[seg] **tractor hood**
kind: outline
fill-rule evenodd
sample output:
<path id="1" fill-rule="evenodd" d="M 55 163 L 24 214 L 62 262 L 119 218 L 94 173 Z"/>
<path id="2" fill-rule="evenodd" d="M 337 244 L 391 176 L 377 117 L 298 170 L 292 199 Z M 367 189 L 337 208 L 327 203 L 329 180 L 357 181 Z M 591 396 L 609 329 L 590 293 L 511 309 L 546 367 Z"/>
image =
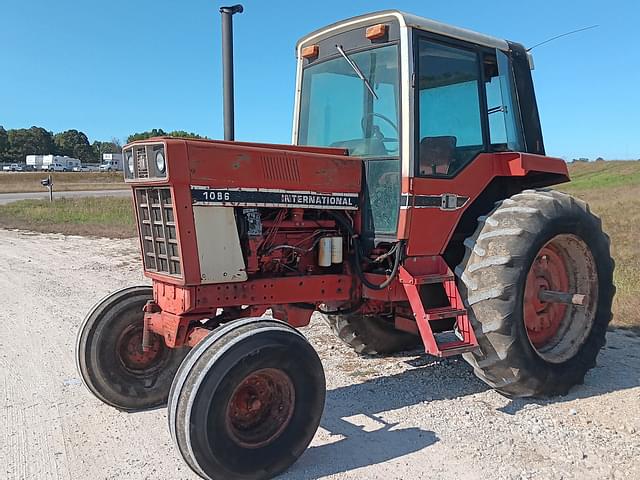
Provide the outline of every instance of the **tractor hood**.
<path id="1" fill-rule="evenodd" d="M 362 179 L 362 161 L 358 158 L 348 156 L 347 150 L 341 149 L 253 143 L 185 139 L 162 137 L 132 143 L 124 147 L 125 161 L 125 176 L 128 183 L 141 184 L 169 184 L 174 187 L 187 187 L 191 190 L 193 204 L 204 204 L 238 206 L 260 206 L 343 209 L 357 209 Z M 156 165 L 156 160 L 166 162 L 164 171 Z"/>

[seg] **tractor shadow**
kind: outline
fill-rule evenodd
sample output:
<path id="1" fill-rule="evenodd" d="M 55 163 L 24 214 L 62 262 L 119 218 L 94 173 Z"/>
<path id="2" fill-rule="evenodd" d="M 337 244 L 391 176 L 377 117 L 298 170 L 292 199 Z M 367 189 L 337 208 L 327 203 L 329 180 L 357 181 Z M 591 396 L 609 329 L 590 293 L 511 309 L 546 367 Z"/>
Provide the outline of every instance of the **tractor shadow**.
<path id="1" fill-rule="evenodd" d="M 387 412 L 438 400 L 450 399 L 488 390 L 487 386 L 475 378 L 463 360 L 440 360 L 424 355 L 407 362 L 416 368 L 394 375 L 372 379 L 362 383 L 345 386 L 328 391 L 324 413 L 320 426 L 328 435 L 329 443 L 310 447 L 294 466 L 279 479 L 300 479 L 311 480 L 385 462 L 425 449 L 439 441 L 438 436 L 432 431 L 416 427 L 398 427 L 399 423 L 386 421 L 383 416 Z"/>
<path id="2" fill-rule="evenodd" d="M 428 355 L 417 355 L 406 362 L 415 368 L 393 375 L 380 377 L 328 391 L 324 413 L 321 423 L 323 444 L 310 447 L 290 470 L 278 479 L 314 480 L 319 478 L 389 461 L 428 448 L 440 440 L 435 432 L 417 427 L 405 428 L 382 418 L 399 409 L 415 407 L 420 409 L 422 404 L 442 400 L 449 400 L 485 392 L 491 389 L 475 377 L 470 366 L 461 359 L 438 360 Z M 597 366 L 587 374 L 584 384 L 573 388 L 567 396 L 548 399 L 520 399 L 491 402 L 496 410 L 508 415 L 514 415 L 531 404 L 543 406 L 603 395 L 612 392 L 640 386 L 640 337 L 622 330 L 612 330 L 607 337 L 608 343 L 599 356 Z M 423 415 L 424 411 L 420 410 L 412 415 Z"/>
<path id="3" fill-rule="evenodd" d="M 639 387 L 640 383 L 640 336 L 636 330 L 622 329 L 610 329 L 607 334 L 607 343 L 598 356 L 596 366 L 586 374 L 584 384 L 574 387 L 566 396 L 547 399 L 514 399 L 498 411 L 513 415 L 526 408 L 569 402 L 580 399 L 600 396 L 609 393 Z"/>

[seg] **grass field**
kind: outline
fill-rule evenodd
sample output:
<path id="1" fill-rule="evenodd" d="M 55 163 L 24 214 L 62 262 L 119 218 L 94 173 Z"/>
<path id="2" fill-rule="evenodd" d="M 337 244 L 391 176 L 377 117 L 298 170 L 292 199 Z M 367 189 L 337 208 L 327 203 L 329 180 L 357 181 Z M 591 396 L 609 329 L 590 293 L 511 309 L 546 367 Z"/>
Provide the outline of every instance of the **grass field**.
<path id="1" fill-rule="evenodd" d="M 76 235 L 116 238 L 128 238 L 136 235 L 136 229 L 131 199 L 127 197 L 87 197 L 85 198 L 63 198 L 57 199 L 52 203 L 40 200 L 26 200 L 15 202 L 0 206 L 0 228 L 14 228 L 42 232 L 51 232 Z"/>
<path id="2" fill-rule="evenodd" d="M 602 218 L 604 230 L 610 235 L 612 253 L 616 263 L 614 278 L 617 289 L 614 305 L 614 322 L 616 326 L 640 330 L 640 161 L 609 161 L 605 162 L 579 163 L 570 165 L 572 182 L 566 185 L 557 186 L 559 190 L 572 194 L 588 202 L 592 210 Z"/>
<path id="3" fill-rule="evenodd" d="M 56 172 L 58 173 L 51 173 L 54 185 L 54 191 L 102 190 L 120 189 L 125 188 L 122 172 Z M 40 183 L 41 180 L 47 177 L 48 172 L 0 172 L 0 193 L 11 193 L 34 192 L 47 191 Z"/>
<path id="4" fill-rule="evenodd" d="M 614 306 L 614 324 L 620 327 L 640 330 L 640 207 L 640 161 L 576 163 L 569 166 L 572 179 L 571 183 L 557 186 L 559 190 L 572 194 L 588 202 L 592 210 L 602 218 L 605 231 L 610 235 L 613 255 L 616 261 L 615 280 L 617 291 Z M 104 198 L 60 199 L 50 204 L 44 201 L 20 201 L 0 207 L 0 227 L 26 229 L 35 231 L 123 238 L 136 235 L 130 198 Z M 92 188 L 80 182 L 88 182 L 93 179 L 107 180 L 112 187 L 121 186 L 121 174 L 68 173 L 54 175 L 54 181 L 69 186 L 83 185 L 82 189 Z M 0 174 L 0 192 L 4 178 Z M 35 174 L 37 180 L 43 175 Z"/>

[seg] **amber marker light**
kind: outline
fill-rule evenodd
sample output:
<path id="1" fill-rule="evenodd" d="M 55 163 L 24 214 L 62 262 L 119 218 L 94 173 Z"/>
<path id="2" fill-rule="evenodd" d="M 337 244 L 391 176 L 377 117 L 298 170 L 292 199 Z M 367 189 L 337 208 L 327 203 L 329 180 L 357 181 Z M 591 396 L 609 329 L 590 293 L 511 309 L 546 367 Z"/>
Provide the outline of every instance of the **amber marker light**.
<path id="1" fill-rule="evenodd" d="M 377 24 L 366 29 L 366 36 L 369 40 L 373 40 L 381 38 L 386 36 L 388 29 L 388 25 L 384 24 Z"/>
<path id="2" fill-rule="evenodd" d="M 302 57 L 307 59 L 316 58 L 319 54 L 319 46 L 317 45 L 309 45 L 311 46 L 307 46 L 302 49 Z"/>

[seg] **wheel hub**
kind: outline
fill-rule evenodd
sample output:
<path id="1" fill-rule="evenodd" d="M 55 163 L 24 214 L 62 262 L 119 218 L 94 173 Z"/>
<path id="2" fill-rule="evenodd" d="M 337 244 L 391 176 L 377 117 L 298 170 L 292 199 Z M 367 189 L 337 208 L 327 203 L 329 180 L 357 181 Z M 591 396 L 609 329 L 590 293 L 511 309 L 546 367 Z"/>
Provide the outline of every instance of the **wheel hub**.
<path id="1" fill-rule="evenodd" d="M 145 352 L 142 347 L 142 341 L 143 333 L 142 328 L 130 328 L 125 331 L 120 338 L 119 343 L 119 355 L 122 362 L 127 369 L 134 371 L 141 371 L 146 370 L 153 366 L 162 355 L 164 348 L 161 338 L 155 334 L 151 334 L 151 345 Z"/>
<path id="2" fill-rule="evenodd" d="M 272 442 L 284 431 L 293 416 L 295 400 L 295 391 L 292 381 L 286 373 L 278 369 L 268 368 L 255 371 L 246 377 L 235 389 L 227 406 L 227 429 L 232 439 L 241 446 L 248 448 L 259 448 Z"/>
<path id="3" fill-rule="evenodd" d="M 556 335 L 566 313 L 567 306 L 559 303 L 549 303 L 539 299 L 540 291 L 551 290 L 566 292 L 569 287 L 569 276 L 563 259 L 550 242 L 541 249 L 530 268 L 527 278 L 524 301 L 524 314 L 527 333 L 534 347 L 538 348 L 544 346 Z"/>

